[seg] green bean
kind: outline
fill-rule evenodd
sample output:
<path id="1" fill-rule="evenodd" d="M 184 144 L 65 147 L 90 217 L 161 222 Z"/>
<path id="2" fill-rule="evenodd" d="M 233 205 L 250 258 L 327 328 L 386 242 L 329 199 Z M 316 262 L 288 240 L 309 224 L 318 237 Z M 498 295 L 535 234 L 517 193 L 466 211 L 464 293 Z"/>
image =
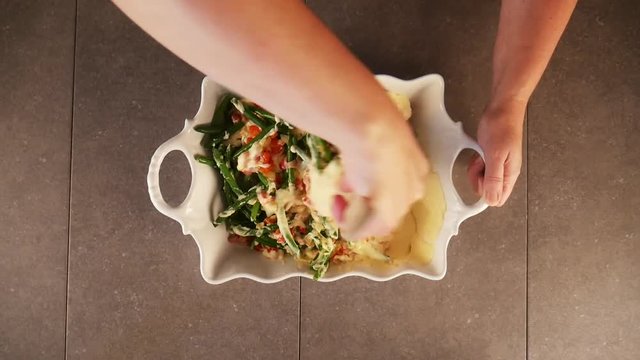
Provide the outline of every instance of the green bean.
<path id="1" fill-rule="evenodd" d="M 265 110 L 264 110 L 257 108 L 251 107 L 251 110 L 257 115 L 263 118 L 266 118 L 275 121 L 276 117 L 275 115 Z"/>
<path id="2" fill-rule="evenodd" d="M 223 186 L 222 186 L 224 198 L 225 198 L 226 205 L 230 205 L 236 199 L 236 195 L 232 192 L 227 182 L 223 182 Z"/>
<path id="3" fill-rule="evenodd" d="M 239 212 L 243 214 L 241 215 L 244 215 L 245 219 L 248 219 L 246 220 L 250 221 L 251 215 L 249 209 L 245 208 L 247 207 L 241 207 L 243 208 L 239 209 Z"/>
<path id="4" fill-rule="evenodd" d="M 313 280 L 317 280 L 324 276 L 324 275 L 328 269 L 329 262 L 331 257 L 331 253 L 325 253 L 321 254 L 320 251 L 310 264 L 310 268 L 314 273 Z"/>
<path id="5" fill-rule="evenodd" d="M 265 189 L 266 190 L 270 189 L 269 188 L 269 180 L 261 172 L 257 172 L 258 179 Z"/>
<path id="6" fill-rule="evenodd" d="M 211 166 L 215 166 L 215 163 L 213 159 L 199 154 L 196 154 L 194 157 L 196 161 L 201 162 L 199 163 L 205 164 Z"/>
<path id="7" fill-rule="evenodd" d="M 299 247 L 290 231 L 289 226 L 284 207 L 279 203 L 276 213 L 278 227 L 285 240 L 286 243 L 291 251 L 296 257 L 300 257 L 300 251 Z"/>
<path id="8" fill-rule="evenodd" d="M 220 97 L 212 118 L 211 125 L 214 126 L 220 126 L 224 124 L 227 120 L 226 116 L 227 116 L 229 109 L 230 109 L 231 101 L 235 96 L 230 93 L 226 93 Z"/>
<path id="9" fill-rule="evenodd" d="M 313 242 L 318 250 L 316 257 L 310 262 L 310 268 L 314 273 L 314 280 L 317 280 L 323 276 L 326 272 L 328 268 L 330 259 L 335 249 L 335 243 L 320 234 L 316 233 L 317 234 L 312 235 Z"/>
<path id="10" fill-rule="evenodd" d="M 242 191 L 239 187 L 235 178 L 231 172 L 229 167 L 225 161 L 221 153 L 218 149 L 214 148 L 213 147 L 212 152 L 213 158 L 225 182 L 229 184 L 230 189 L 238 196 L 242 195 Z"/>
<path id="11" fill-rule="evenodd" d="M 210 124 L 201 124 L 195 126 L 194 129 L 196 132 L 205 133 L 203 134 L 218 135 L 223 134 L 225 130 L 218 127 L 216 127 Z"/>
<path id="12" fill-rule="evenodd" d="M 276 124 L 276 127 L 279 133 L 288 136 L 292 136 L 291 130 L 292 128 L 287 124 L 281 121 Z"/>
<path id="13" fill-rule="evenodd" d="M 243 114 L 251 121 L 263 129 L 269 126 L 270 125 L 274 125 L 274 122 L 267 119 L 263 119 L 256 115 L 255 110 L 256 112 L 256 109 L 250 105 L 246 104 L 243 104 L 245 111 Z"/>
<path id="14" fill-rule="evenodd" d="M 308 133 L 305 137 L 306 142 L 309 149 L 310 150 L 311 158 L 312 165 L 317 168 L 320 168 L 319 163 L 319 159 L 320 157 L 318 148 L 314 145 L 313 135 L 309 134 Z"/>
<path id="15" fill-rule="evenodd" d="M 252 205 L 251 209 L 250 218 L 253 222 L 257 222 L 257 218 L 261 209 L 261 206 L 259 201 L 257 201 Z"/>
<path id="16" fill-rule="evenodd" d="M 293 152 L 302 158 L 303 161 L 307 162 L 311 162 L 311 160 L 309 156 L 303 149 L 296 145 L 292 145 L 291 148 L 292 152 Z"/>
<path id="17" fill-rule="evenodd" d="M 319 169 L 324 169 L 329 162 L 333 159 L 334 155 L 330 148 L 328 143 L 324 140 L 314 135 L 307 134 L 307 144 L 311 152 L 312 160 L 315 166 Z"/>
<path id="18" fill-rule="evenodd" d="M 256 198 L 258 196 L 254 188 L 254 191 L 249 191 L 249 192 L 238 197 L 235 203 L 230 205 L 223 211 L 219 213 L 217 217 L 214 221 L 214 224 L 219 224 L 223 222 L 227 218 L 232 215 L 246 204 L 251 200 Z"/>
<path id="19" fill-rule="evenodd" d="M 261 237 L 256 237 L 255 240 L 258 243 L 264 246 L 266 246 L 274 248 L 281 248 L 277 242 L 273 239 L 269 237 L 265 236 L 259 236 Z"/>
<path id="20" fill-rule="evenodd" d="M 291 162 L 295 161 L 295 154 L 292 150 L 292 148 L 296 143 L 296 138 L 292 135 L 288 138 L 287 155 L 287 161 L 286 172 L 285 172 L 288 188 L 291 189 L 295 186 L 295 170 L 292 166 Z"/>
<path id="21" fill-rule="evenodd" d="M 248 143 L 239 149 L 233 156 L 233 158 L 238 158 L 240 154 L 244 153 L 245 152 L 251 148 L 255 143 L 261 140 L 271 132 L 272 128 L 273 130 L 274 125 L 270 125 L 265 128 L 253 139 Z"/>
<path id="22" fill-rule="evenodd" d="M 232 125 L 227 129 L 226 133 L 228 137 L 229 138 L 233 136 L 234 134 L 245 126 L 245 123 L 241 122 L 239 122 Z"/>
<path id="23" fill-rule="evenodd" d="M 200 144 L 205 150 L 206 151 L 210 151 L 210 149 L 213 145 L 213 137 L 209 134 L 204 134 L 200 142 Z"/>
<path id="24" fill-rule="evenodd" d="M 229 110 L 231 104 L 230 101 L 233 95 L 228 93 L 220 97 L 213 114 L 211 122 L 207 124 L 200 124 L 195 126 L 194 130 L 198 132 L 205 133 L 200 143 L 208 151 L 213 144 L 213 142 L 220 139 L 220 135 L 223 135 L 225 131 L 226 116 Z"/>
<path id="25" fill-rule="evenodd" d="M 257 230 L 255 229 L 251 229 L 251 228 L 240 225 L 233 225 L 229 226 L 229 231 L 233 233 L 238 235 L 247 237 L 248 236 L 256 236 L 257 232 Z"/>
<path id="26" fill-rule="evenodd" d="M 267 225 L 261 228 L 259 234 L 260 236 L 270 234 L 274 232 L 274 231 L 278 229 L 278 225 L 276 224 L 269 224 L 271 225 Z"/>

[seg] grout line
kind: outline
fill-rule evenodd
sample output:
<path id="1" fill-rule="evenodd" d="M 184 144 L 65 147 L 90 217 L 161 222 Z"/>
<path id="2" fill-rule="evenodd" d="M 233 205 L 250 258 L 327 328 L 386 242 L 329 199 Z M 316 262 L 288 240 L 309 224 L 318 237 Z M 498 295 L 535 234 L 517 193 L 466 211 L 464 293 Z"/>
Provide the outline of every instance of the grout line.
<path id="1" fill-rule="evenodd" d="M 528 199 L 529 191 L 529 170 L 529 164 L 528 137 L 529 139 L 528 124 L 529 123 L 528 114 L 529 104 L 528 103 L 525 112 L 525 116 L 526 140 L 525 144 L 526 158 L 525 189 L 525 207 L 526 205 L 525 214 L 525 359 L 529 359 L 528 348 L 528 237 L 529 215 L 528 217 L 529 207 Z"/>
<path id="2" fill-rule="evenodd" d="M 68 194 L 69 198 L 68 202 L 67 237 L 66 285 L 65 300 L 64 342 L 64 358 L 68 359 L 68 330 L 69 308 L 69 293 L 70 261 L 70 255 L 71 249 L 70 242 L 71 238 L 70 235 L 71 215 L 72 193 L 73 158 L 73 141 L 75 110 L 75 89 L 76 61 L 78 30 L 78 1 L 76 0 L 75 5 L 74 30 L 74 40 L 72 64 L 73 71 L 72 72 L 71 103 L 70 145 L 69 148 L 69 181 Z"/>
<path id="3" fill-rule="evenodd" d="M 302 303 L 302 277 L 299 277 L 299 297 L 298 318 L 298 360 L 302 359 L 301 358 L 301 338 L 302 337 L 301 330 L 301 325 Z"/>

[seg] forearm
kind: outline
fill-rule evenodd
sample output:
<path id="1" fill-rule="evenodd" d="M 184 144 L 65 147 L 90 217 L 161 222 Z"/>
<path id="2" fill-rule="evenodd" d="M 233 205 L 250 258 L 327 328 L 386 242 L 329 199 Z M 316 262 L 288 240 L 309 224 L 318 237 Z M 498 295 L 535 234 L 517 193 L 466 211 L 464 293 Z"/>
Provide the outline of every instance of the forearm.
<path id="1" fill-rule="evenodd" d="M 305 130 L 315 133 L 335 143 L 348 143 L 348 138 L 362 129 L 370 121 L 382 118 L 401 121 L 398 113 L 372 75 L 299 0 L 246 1 L 168 0 L 164 1 L 142 0 L 135 1 L 115 0 L 116 4 L 130 17 L 157 40 L 187 62 L 226 87 L 248 97 Z"/>
<path id="2" fill-rule="evenodd" d="M 499 27 L 494 50 L 492 96 L 491 105 L 515 102 L 526 104 L 542 75 L 576 4 L 577 0 L 503 0 L 501 10 Z"/>

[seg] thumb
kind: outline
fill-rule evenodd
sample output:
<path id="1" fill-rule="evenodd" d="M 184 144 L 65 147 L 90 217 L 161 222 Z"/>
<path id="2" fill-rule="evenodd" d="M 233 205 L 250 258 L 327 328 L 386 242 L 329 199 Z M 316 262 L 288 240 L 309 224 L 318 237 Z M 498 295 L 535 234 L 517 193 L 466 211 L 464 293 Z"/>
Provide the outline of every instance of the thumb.
<path id="1" fill-rule="evenodd" d="M 497 206 L 500 202 L 502 195 L 504 176 L 504 160 L 500 157 L 487 157 L 486 162 L 482 189 L 484 191 L 483 195 L 488 204 L 492 206 Z"/>

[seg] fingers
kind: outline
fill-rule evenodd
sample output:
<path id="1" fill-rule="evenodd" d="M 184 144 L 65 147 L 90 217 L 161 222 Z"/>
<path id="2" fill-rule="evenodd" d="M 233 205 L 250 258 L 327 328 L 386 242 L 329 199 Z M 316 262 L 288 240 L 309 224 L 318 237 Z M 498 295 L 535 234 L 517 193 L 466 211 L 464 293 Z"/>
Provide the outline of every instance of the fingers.
<path id="1" fill-rule="evenodd" d="M 504 176 L 502 197 L 498 206 L 503 206 L 508 198 L 509 198 L 513 190 L 520 171 L 520 165 L 513 165 L 508 158 L 505 164 L 505 172 Z"/>
<path id="2" fill-rule="evenodd" d="M 333 200 L 332 211 L 334 219 L 339 223 L 344 223 L 345 219 L 345 214 L 348 204 L 344 196 L 340 195 L 335 195 Z"/>
<path id="3" fill-rule="evenodd" d="M 508 159 L 504 161 L 498 161 L 498 163 L 491 163 L 489 160 L 489 165 L 485 165 L 481 158 L 477 155 L 471 162 L 468 167 L 468 175 L 472 185 L 478 194 L 484 197 L 489 205 L 500 207 L 504 205 L 512 193 L 520 171 L 519 165 L 513 164 Z"/>
<path id="4" fill-rule="evenodd" d="M 498 205 L 496 206 L 500 207 L 503 206 L 506 202 L 506 201 L 510 196 L 514 187 L 515 183 L 515 177 L 513 181 L 509 180 L 508 182 L 506 176 L 503 185 L 503 189 L 501 199 Z"/>
<path id="5" fill-rule="evenodd" d="M 498 206 L 502 200 L 504 185 L 504 159 L 498 156 L 488 156 L 486 159 L 485 169 L 483 183 L 483 195 L 485 199 L 490 206 Z"/>
<path id="6" fill-rule="evenodd" d="M 393 227 L 387 226 L 384 218 L 379 214 L 372 211 L 366 217 L 363 223 L 355 229 L 351 231 L 347 232 L 345 238 L 351 241 L 363 240 L 368 237 L 377 236 L 375 237 L 388 235 L 393 229 Z"/>
<path id="7" fill-rule="evenodd" d="M 479 195 L 483 194 L 482 188 L 483 174 L 485 165 L 482 159 L 479 154 L 475 154 L 472 158 L 468 166 L 467 170 L 467 174 L 471 185 L 475 193 Z"/>

